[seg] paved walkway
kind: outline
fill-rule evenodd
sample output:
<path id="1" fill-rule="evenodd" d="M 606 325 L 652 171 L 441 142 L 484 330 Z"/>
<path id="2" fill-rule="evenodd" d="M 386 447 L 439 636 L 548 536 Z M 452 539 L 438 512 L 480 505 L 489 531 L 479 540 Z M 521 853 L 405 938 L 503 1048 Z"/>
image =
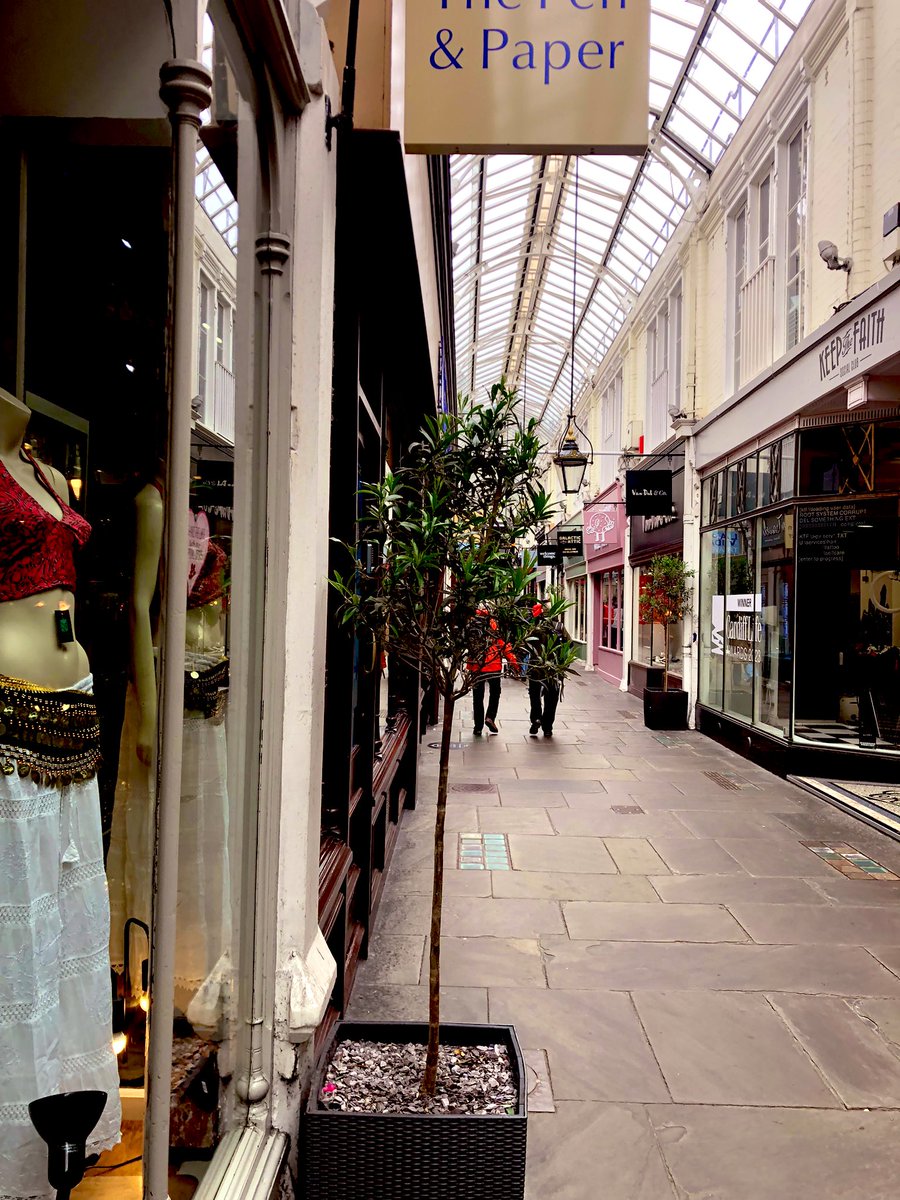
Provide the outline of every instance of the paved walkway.
<path id="1" fill-rule="evenodd" d="M 552 741 L 528 738 L 523 685 L 504 683 L 498 738 L 472 738 L 470 701 L 463 701 L 458 738 L 464 746 L 452 754 L 443 956 L 444 1019 L 513 1022 L 536 1070 L 548 1064 L 552 1102 L 538 1089 L 529 1119 L 528 1200 L 876 1200 L 896 1197 L 900 1178 L 900 882 L 873 877 L 848 878 L 803 843 L 851 846 L 900 876 L 900 845 L 697 734 L 655 735 L 643 728 L 639 702 L 590 675 L 568 684 Z M 387 883 L 370 959 L 361 967 L 350 1016 L 424 1019 L 431 835 L 438 751 L 423 746 L 421 800 L 406 816 Z M 506 833 L 512 870 L 458 870 L 457 833 Z"/>

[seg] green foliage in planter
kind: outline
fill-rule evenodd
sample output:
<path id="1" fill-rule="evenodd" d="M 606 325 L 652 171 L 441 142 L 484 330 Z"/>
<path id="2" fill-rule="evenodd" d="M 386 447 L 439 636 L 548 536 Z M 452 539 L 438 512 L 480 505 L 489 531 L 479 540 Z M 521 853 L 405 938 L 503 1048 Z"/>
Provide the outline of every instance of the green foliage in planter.
<path id="1" fill-rule="evenodd" d="M 422 1090 L 433 1095 L 437 1065 L 444 837 L 450 745 L 455 706 L 480 677 L 480 665 L 499 638 L 530 657 L 529 669 L 560 682 L 571 670 L 577 651 L 566 636 L 544 636 L 544 622 L 555 622 L 567 605 L 559 596 L 551 599 L 540 616 L 534 616 L 528 590 L 534 576 L 534 556 L 522 554 L 517 544 L 552 516 L 552 504 L 542 485 L 538 457 L 541 449 L 536 420 L 520 421 L 516 393 L 500 381 L 484 402 L 462 401 L 458 412 L 426 419 L 419 441 L 410 446 L 403 462 L 381 482 L 364 485 L 359 547 L 346 547 L 355 564 L 347 574 L 336 573 L 330 582 L 341 594 L 340 618 L 362 639 L 420 671 L 424 681 L 435 685 L 444 702 L 434 850 L 434 882 L 430 944 L 429 1054 Z"/>
<path id="2" fill-rule="evenodd" d="M 643 623 L 656 623 L 663 626 L 664 646 L 664 666 L 663 689 L 668 691 L 669 650 L 668 627 L 681 621 L 690 611 L 692 595 L 691 580 L 694 573 L 680 557 L 672 555 L 657 555 L 643 572 L 644 579 L 639 596 L 639 616 Z"/>

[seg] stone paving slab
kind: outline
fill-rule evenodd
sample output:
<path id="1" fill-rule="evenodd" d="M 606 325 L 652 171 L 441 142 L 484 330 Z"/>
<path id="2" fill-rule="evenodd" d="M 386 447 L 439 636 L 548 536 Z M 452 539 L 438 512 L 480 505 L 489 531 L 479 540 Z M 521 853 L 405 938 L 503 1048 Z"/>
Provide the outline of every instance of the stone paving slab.
<path id="1" fill-rule="evenodd" d="M 633 941 L 644 943 L 677 942 L 682 943 L 703 942 L 707 943 L 748 942 L 747 934 L 725 908 L 707 904 L 663 904 L 657 905 L 602 902 L 568 901 L 563 906 L 566 924 L 570 938 L 581 941 L 599 939 L 609 942 Z"/>
<path id="2" fill-rule="evenodd" d="M 454 897 L 446 900 L 444 907 L 444 930 L 449 937 L 469 937 L 534 938 L 542 935 L 564 933 L 565 927 L 559 903 L 554 900 Z"/>
<path id="3" fill-rule="evenodd" d="M 426 985 L 402 986 L 369 983 L 364 963 L 360 968 L 352 999 L 349 1015 L 355 1019 L 423 1021 L 428 1019 L 428 989 Z M 441 1021 L 468 1023 L 481 1023 L 489 1021 L 487 988 L 445 986 L 441 992 Z"/>
<path id="4" fill-rule="evenodd" d="M 559 1100 L 664 1101 L 671 1098 L 629 996 L 619 993 L 595 993 L 580 991 L 545 991 L 539 994 L 530 989 L 489 988 L 489 1008 L 492 1021 L 514 1024 L 522 1044 L 533 1045 L 540 1042 L 547 1051 L 554 1097 Z"/>
<path id="5" fill-rule="evenodd" d="M 772 1006 L 779 1013 L 847 1108 L 900 1108 L 900 1060 L 894 1047 L 844 999 L 821 996 L 776 995 L 768 997 Z"/>
<path id="6" fill-rule="evenodd" d="M 682 991 L 666 993 L 637 992 L 633 1000 L 675 1102 L 703 1104 L 817 1107 L 840 1107 L 840 1102 L 763 995 Z"/>
<path id="7" fill-rule="evenodd" d="M 555 830 L 559 834 L 621 838 L 677 837 L 686 835 L 686 829 L 675 814 L 664 812 L 646 812 L 639 814 L 625 814 L 614 812 L 608 800 L 602 800 L 593 805 L 581 805 L 569 811 L 555 809 L 549 817 Z M 632 803 L 640 807 L 639 800 L 635 799 Z"/>
<path id="8" fill-rule="evenodd" d="M 652 845 L 644 838 L 604 837 L 603 841 L 621 874 L 646 876 L 665 873 L 667 866 Z"/>
<path id="9" fill-rule="evenodd" d="M 441 948 L 442 985 L 464 987 L 471 986 L 484 987 L 526 986 L 540 989 L 546 987 L 542 951 L 538 939 L 486 937 L 448 937 L 442 937 Z"/>
<path id="10" fill-rule="evenodd" d="M 562 871 L 595 874 L 602 873 L 617 873 L 617 868 L 602 840 L 596 837 L 577 837 L 512 834 L 508 838 L 511 860 L 514 869 L 528 871 Z"/>
<path id="11" fill-rule="evenodd" d="M 880 962 L 876 955 L 900 958 L 900 948 L 868 951 L 859 947 L 844 947 L 838 954 L 831 946 L 772 946 L 752 944 L 691 944 L 582 941 L 550 938 L 544 939 L 547 979 L 551 987 L 609 990 L 702 990 L 778 991 L 858 997 L 900 997 L 900 978 Z"/>
<path id="12" fill-rule="evenodd" d="M 812 944 L 853 946 L 873 944 L 900 944 L 900 908 L 849 906 L 824 907 L 820 905 L 759 905 L 740 902 L 731 905 L 731 911 L 755 942 L 773 944 Z"/>
<path id="13" fill-rule="evenodd" d="M 652 844 L 670 871 L 678 874 L 711 876 L 726 874 L 745 874 L 744 868 L 729 854 L 719 842 L 708 838 L 664 838 L 652 837 Z"/>
<path id="14" fill-rule="evenodd" d="M 679 1197 L 695 1200 L 889 1200 L 896 1195 L 900 1168 L 900 1113 L 866 1113 L 841 1111 L 670 1105 L 650 1107 L 648 1113 Z"/>
<path id="15" fill-rule="evenodd" d="M 561 900 L 580 900 L 660 903 L 659 894 L 645 877 L 571 872 L 533 872 L 519 871 L 493 873 L 493 895 L 514 898 L 541 898 Z"/>
<path id="16" fill-rule="evenodd" d="M 554 829 L 546 808 L 530 808 L 522 806 L 509 809 L 497 808 L 479 808 L 477 828 L 484 832 L 525 833 L 553 835 Z"/>
<path id="17" fill-rule="evenodd" d="M 828 903 L 828 898 L 815 890 L 817 882 L 785 878 L 762 878 L 733 874 L 729 875 L 671 875 L 651 878 L 650 882 L 663 901 L 675 903 L 700 903 L 730 905 L 744 901 L 759 903 L 790 904 Z"/>
<path id="18" fill-rule="evenodd" d="M 526 1200 L 676 1200 L 651 1124 L 644 1109 L 639 1106 L 564 1101 L 559 1103 L 555 1115 L 529 1117 Z"/>

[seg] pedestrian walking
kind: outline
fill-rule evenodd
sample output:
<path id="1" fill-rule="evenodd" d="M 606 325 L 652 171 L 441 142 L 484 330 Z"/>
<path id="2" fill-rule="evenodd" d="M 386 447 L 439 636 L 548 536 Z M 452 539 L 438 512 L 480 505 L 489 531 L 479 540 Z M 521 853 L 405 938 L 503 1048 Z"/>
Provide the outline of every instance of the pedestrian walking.
<path id="1" fill-rule="evenodd" d="M 529 662 L 528 677 L 528 686 L 530 709 L 530 736 L 536 738 L 542 729 L 545 737 L 552 737 L 555 718 L 560 696 L 560 684 L 557 678 L 553 677 L 545 664 L 548 648 L 556 641 L 568 640 L 568 632 L 560 619 L 549 620 L 545 618 L 543 605 L 539 602 L 532 606 L 532 615 L 540 620 L 531 640 L 533 647 Z"/>
<path id="2" fill-rule="evenodd" d="M 469 671 L 477 675 L 473 688 L 473 734 L 480 737 L 485 727 L 489 736 L 498 734 L 496 722 L 501 691 L 502 663 L 507 662 L 515 673 L 519 673 L 519 664 L 512 648 L 501 635 L 496 622 L 485 609 L 479 609 L 475 616 L 485 623 L 484 636 L 487 646 L 483 653 L 468 663 Z M 487 710 L 485 713 L 484 699 L 486 686 L 489 692 Z"/>

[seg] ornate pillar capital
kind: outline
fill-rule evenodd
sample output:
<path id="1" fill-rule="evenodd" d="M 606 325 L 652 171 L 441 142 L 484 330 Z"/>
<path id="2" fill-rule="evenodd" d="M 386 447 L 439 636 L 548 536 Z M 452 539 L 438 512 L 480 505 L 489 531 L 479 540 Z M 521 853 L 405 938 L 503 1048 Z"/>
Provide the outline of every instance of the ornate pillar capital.
<path id="1" fill-rule="evenodd" d="M 210 105 L 212 97 L 212 78 L 208 69 L 200 62 L 184 59 L 175 59 L 165 62 L 160 69 L 160 96 L 169 109 L 170 118 L 193 124 L 199 128 L 202 114 Z"/>
<path id="2" fill-rule="evenodd" d="M 262 274 L 279 275 L 283 274 L 287 262 L 290 257 L 291 247 L 291 241 L 288 235 L 280 232 L 269 230 L 256 237 L 255 250 Z"/>

